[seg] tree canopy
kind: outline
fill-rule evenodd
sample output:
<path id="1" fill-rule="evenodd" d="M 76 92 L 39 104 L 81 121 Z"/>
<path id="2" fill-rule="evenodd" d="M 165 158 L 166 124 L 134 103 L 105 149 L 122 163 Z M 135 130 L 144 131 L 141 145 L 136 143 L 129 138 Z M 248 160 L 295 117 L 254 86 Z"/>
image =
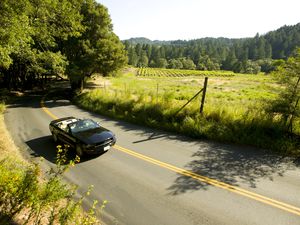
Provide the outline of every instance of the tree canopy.
<path id="1" fill-rule="evenodd" d="M 113 26 L 107 8 L 93 0 L 25 0 L 21 1 L 15 0 L 2 0 L 0 4 L 0 79 L 3 79 L 6 87 L 17 89 L 18 88 L 30 88 L 42 81 L 42 77 L 62 74 L 65 73 L 70 77 L 71 82 L 78 81 L 82 82 L 85 77 L 97 72 L 104 75 L 108 75 L 124 66 L 127 62 L 127 57 L 123 45 L 117 36 L 113 32 Z"/>

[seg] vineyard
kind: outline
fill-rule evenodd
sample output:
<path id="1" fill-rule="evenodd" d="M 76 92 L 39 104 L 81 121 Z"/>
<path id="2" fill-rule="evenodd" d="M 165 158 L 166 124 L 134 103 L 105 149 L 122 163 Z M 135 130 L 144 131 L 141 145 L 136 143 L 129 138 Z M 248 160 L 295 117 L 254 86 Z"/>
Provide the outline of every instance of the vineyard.
<path id="1" fill-rule="evenodd" d="M 138 77 L 139 76 L 158 77 L 177 77 L 196 76 L 216 76 L 221 77 L 219 76 L 226 77 L 235 76 L 236 74 L 230 71 L 210 71 L 190 70 L 173 69 L 153 68 L 139 68 L 137 72 Z"/>

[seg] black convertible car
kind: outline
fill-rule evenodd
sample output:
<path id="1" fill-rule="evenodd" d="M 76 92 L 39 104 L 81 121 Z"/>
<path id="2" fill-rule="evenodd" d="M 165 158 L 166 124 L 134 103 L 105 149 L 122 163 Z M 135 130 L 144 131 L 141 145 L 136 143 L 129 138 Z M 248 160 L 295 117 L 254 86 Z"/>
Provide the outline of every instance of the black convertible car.
<path id="1" fill-rule="evenodd" d="M 114 133 L 106 129 L 101 126 L 96 122 L 90 119 L 80 119 L 73 117 L 65 117 L 50 122 L 49 127 L 55 142 L 60 141 L 71 146 L 75 149 L 78 156 L 82 156 L 85 154 L 99 154 L 103 152 L 107 151 L 116 143 L 116 139 Z"/>

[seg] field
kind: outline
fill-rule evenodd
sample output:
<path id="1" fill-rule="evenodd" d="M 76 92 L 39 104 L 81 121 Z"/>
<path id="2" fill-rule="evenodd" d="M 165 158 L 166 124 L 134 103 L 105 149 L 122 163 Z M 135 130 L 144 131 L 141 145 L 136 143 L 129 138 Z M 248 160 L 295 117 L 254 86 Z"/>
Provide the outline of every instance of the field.
<path id="1" fill-rule="evenodd" d="M 170 76 L 175 70 L 161 69 L 163 74 L 168 74 L 170 75 L 145 76 L 135 76 L 132 72 L 119 77 L 101 78 L 100 83 L 101 89 L 93 92 L 104 92 L 108 94 L 118 95 L 118 97 L 126 96 L 132 98 L 138 98 L 142 96 L 145 100 L 157 102 L 157 103 L 166 99 L 174 101 L 179 105 L 183 105 L 199 91 L 203 86 L 205 76 L 193 75 L 181 77 L 179 76 Z M 276 97 L 278 86 L 272 76 L 262 75 L 254 75 L 236 74 L 233 76 L 229 75 L 227 76 L 216 76 L 218 75 L 209 76 L 206 100 L 206 108 L 214 108 L 214 110 L 218 109 L 221 107 L 229 107 L 245 111 L 255 105 L 260 105 L 265 102 Z M 200 98 L 197 99 L 190 104 L 192 105 L 199 105 Z M 199 71 L 202 72 L 209 72 L 212 74 L 216 74 L 220 71 Z M 149 71 L 159 71 L 159 69 L 155 69 L 149 68 Z M 185 74 L 189 70 L 182 70 Z M 229 74 L 234 74 L 231 72 L 226 72 Z"/>
<path id="2" fill-rule="evenodd" d="M 195 76 L 235 76 L 236 74 L 232 72 L 228 71 L 208 71 L 192 70 L 172 69 L 152 68 L 140 68 L 137 70 L 137 74 L 138 76 L 155 77 L 176 77 Z"/>
<path id="3" fill-rule="evenodd" d="M 119 77 L 101 78 L 99 82 L 100 88 L 84 92 L 74 100 L 84 108 L 113 117 L 144 125 L 181 133 L 198 138 L 205 138 L 218 141 L 252 145 L 283 152 L 294 153 L 299 153 L 297 143 L 286 137 L 279 122 L 265 112 L 270 101 L 276 98 L 280 86 L 271 75 L 253 75 L 239 74 L 224 76 L 209 76 L 206 99 L 203 114 L 199 113 L 201 94 L 177 114 L 175 113 L 203 87 L 204 75 L 172 76 L 173 70 L 162 69 L 161 75 L 141 76 L 131 72 Z M 219 72 L 211 72 L 212 75 Z"/>

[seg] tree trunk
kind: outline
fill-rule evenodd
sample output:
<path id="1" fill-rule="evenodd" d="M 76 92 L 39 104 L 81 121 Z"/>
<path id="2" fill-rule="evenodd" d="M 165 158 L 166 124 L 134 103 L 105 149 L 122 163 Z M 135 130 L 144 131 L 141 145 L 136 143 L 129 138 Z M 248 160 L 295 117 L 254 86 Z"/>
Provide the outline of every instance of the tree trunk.
<path id="1" fill-rule="evenodd" d="M 77 92 L 82 92 L 84 85 L 84 79 L 82 76 L 80 79 L 74 80 L 70 80 L 71 84 L 71 88 L 74 93 Z"/>
<path id="2" fill-rule="evenodd" d="M 293 127 L 293 123 L 295 116 L 295 115 L 298 105 L 300 98 L 299 96 L 294 107 L 294 109 L 291 115 L 291 118 L 288 125 L 288 131 L 289 129 L 292 134 Z"/>

